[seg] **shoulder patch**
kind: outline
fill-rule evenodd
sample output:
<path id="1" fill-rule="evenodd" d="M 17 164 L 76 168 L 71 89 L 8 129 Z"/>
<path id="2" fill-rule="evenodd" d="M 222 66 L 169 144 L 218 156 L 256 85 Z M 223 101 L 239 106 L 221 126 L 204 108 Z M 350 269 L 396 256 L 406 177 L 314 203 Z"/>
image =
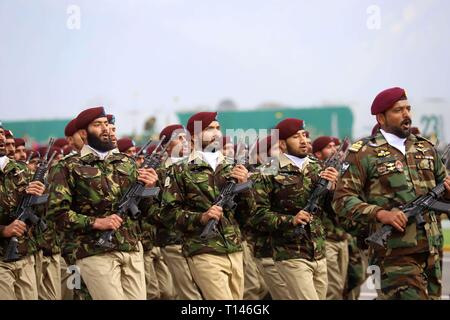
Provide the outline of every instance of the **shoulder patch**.
<path id="1" fill-rule="evenodd" d="M 360 151 L 360 150 L 364 145 L 364 144 L 363 140 L 359 140 L 361 141 L 358 141 L 352 144 L 352 145 L 349 149 L 349 151 L 354 152 L 355 152 L 355 153 Z"/>
<path id="2" fill-rule="evenodd" d="M 419 135 L 415 135 L 418 140 L 427 142 L 434 147 L 435 145 L 435 143 L 434 143 L 428 139 L 424 137 Z"/>

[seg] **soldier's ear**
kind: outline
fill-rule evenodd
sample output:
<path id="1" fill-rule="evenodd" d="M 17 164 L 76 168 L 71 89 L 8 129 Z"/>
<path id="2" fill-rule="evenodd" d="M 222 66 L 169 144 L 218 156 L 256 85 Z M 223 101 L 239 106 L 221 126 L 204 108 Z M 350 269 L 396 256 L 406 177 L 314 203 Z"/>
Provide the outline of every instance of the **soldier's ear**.
<path id="1" fill-rule="evenodd" d="M 286 140 L 279 140 L 279 148 L 283 151 L 281 152 L 285 152 L 287 151 L 287 147 Z"/>
<path id="2" fill-rule="evenodd" d="M 376 117 L 377 121 L 380 126 L 384 126 L 386 122 L 386 118 L 384 113 L 380 113 L 376 115 Z"/>
<path id="3" fill-rule="evenodd" d="M 80 129 L 79 131 L 80 137 L 84 140 L 82 141 L 87 141 L 87 130 L 85 129 Z"/>

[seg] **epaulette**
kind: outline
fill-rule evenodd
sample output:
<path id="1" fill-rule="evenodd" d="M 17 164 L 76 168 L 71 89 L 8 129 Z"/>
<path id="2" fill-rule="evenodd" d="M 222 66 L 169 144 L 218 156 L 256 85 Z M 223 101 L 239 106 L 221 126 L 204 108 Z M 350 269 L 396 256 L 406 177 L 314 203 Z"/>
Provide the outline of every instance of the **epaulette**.
<path id="1" fill-rule="evenodd" d="M 435 143 L 434 143 L 428 139 L 424 137 L 419 135 L 415 135 L 418 140 L 420 140 L 425 141 L 429 143 L 434 147 L 435 145 Z"/>
<path id="2" fill-rule="evenodd" d="M 308 155 L 309 160 L 313 162 L 319 162 L 321 161 L 317 158 L 311 155 Z"/>
<path id="3" fill-rule="evenodd" d="M 365 146 L 372 138 L 372 136 L 370 136 L 362 139 L 352 144 L 350 148 L 349 147 L 349 151 L 356 153 L 360 151 L 364 145 Z"/>

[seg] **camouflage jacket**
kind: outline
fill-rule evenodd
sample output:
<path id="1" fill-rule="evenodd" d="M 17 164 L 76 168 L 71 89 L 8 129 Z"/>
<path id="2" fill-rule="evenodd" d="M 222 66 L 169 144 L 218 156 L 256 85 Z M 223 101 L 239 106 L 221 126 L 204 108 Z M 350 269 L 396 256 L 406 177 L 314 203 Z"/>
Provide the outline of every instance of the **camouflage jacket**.
<path id="1" fill-rule="evenodd" d="M 31 180 L 31 174 L 25 164 L 17 162 L 9 159 L 4 169 L 5 170 L 0 170 L 0 225 L 2 229 L 14 221 L 15 220 L 10 215 L 15 213 L 21 197 L 25 194 L 25 189 Z M 23 237 L 18 237 L 19 243 L 19 253 L 22 257 L 33 254 L 37 251 L 37 244 L 33 234 L 34 227 L 29 225 Z M 10 238 L 6 238 L 0 237 L 0 259 L 3 259 L 7 245 L 8 245 Z"/>
<path id="2" fill-rule="evenodd" d="M 178 244 L 182 244 L 182 234 L 174 225 L 170 226 L 166 226 L 161 218 L 161 207 L 163 191 L 166 187 L 166 178 L 169 183 L 170 181 L 171 171 L 173 171 L 173 167 L 178 164 L 173 164 L 169 157 L 157 170 L 158 176 L 158 182 L 160 190 L 161 190 L 158 196 L 158 203 L 152 206 L 147 219 L 142 219 L 143 241 L 143 246 L 145 251 L 150 250 L 155 245 L 159 247 L 164 247 L 168 245 Z"/>
<path id="3" fill-rule="evenodd" d="M 351 146 L 347 161 L 350 165 L 339 182 L 333 200 L 333 207 L 339 214 L 349 232 L 360 238 L 364 238 L 382 226 L 376 219 L 376 214 L 380 209 L 390 210 L 405 204 L 426 193 L 446 178 L 446 171 L 438 155 L 431 142 L 419 136 L 411 135 L 406 139 L 406 156 L 389 144 L 379 130 L 376 135 L 357 142 Z M 441 238 L 437 227 L 435 213 L 428 212 L 423 216 L 427 222 L 424 228 L 417 228 L 414 220 L 410 220 L 404 233 L 394 231 L 388 240 L 386 249 L 376 248 L 375 255 L 380 256 L 390 255 L 394 256 L 431 251 L 438 245 L 437 241 Z"/>
<path id="4" fill-rule="evenodd" d="M 51 218 L 55 217 L 48 217 L 47 214 L 48 206 L 48 202 L 46 208 L 42 212 L 42 216 L 44 216 L 47 224 L 47 230 L 44 232 L 40 232 L 36 228 L 35 236 L 38 243 L 39 249 L 41 249 L 46 256 L 62 253 L 62 246 L 64 238 L 64 233 L 62 229 L 57 229 L 56 222 Z M 70 158 L 78 153 L 71 153 L 61 159 L 55 164 L 50 167 L 46 179 L 46 184 L 47 188 L 46 193 L 49 193 L 48 177 L 53 175 L 52 171 L 57 170 L 61 170 L 61 166 L 62 168 L 66 159 Z"/>
<path id="5" fill-rule="evenodd" d="M 270 233 L 272 237 L 272 245 L 274 252 L 273 258 L 278 261 L 283 260 L 301 258 L 311 260 L 317 260 L 325 257 L 325 236 L 321 218 L 321 211 L 305 228 L 306 236 L 298 237 L 294 235 L 295 228 L 292 222 L 295 215 L 306 206 L 307 201 L 319 177 L 318 173 L 323 170 L 318 160 L 308 157 L 301 170 L 295 165 L 282 153 L 279 162 L 279 171 L 274 174 L 263 174 L 255 187 L 256 212 L 251 218 L 251 223 L 255 229 Z"/>
<path id="6" fill-rule="evenodd" d="M 241 241 L 241 233 L 235 215 L 241 211 L 250 212 L 254 206 L 254 200 L 251 190 L 236 195 L 237 208 L 233 209 L 224 209 L 224 215 L 219 224 L 220 233 L 215 238 L 205 241 L 199 237 L 205 227 L 200 221 L 201 215 L 211 207 L 222 189 L 230 179 L 230 173 L 234 165 L 220 154 L 217 167 L 215 171 L 202 159 L 199 153 L 193 152 L 185 162 L 173 167 L 173 176 L 165 179 L 166 188 L 163 195 L 163 204 L 161 217 L 168 228 L 175 224 L 183 234 L 183 252 L 186 257 L 204 253 L 217 254 L 224 254 L 242 251 Z"/>
<path id="7" fill-rule="evenodd" d="M 254 256 L 257 258 L 273 258 L 272 239 L 271 233 L 262 230 L 253 226 L 252 221 L 249 216 L 243 224 L 245 224 L 244 228 L 247 235 L 247 241 L 253 246 Z M 259 166 L 252 172 L 250 177 L 256 187 L 261 183 L 262 175 L 264 171 L 265 166 Z"/>
<path id="8" fill-rule="evenodd" d="M 341 225 L 339 218 L 331 206 L 324 206 L 324 213 L 322 218 L 322 222 L 325 230 L 326 240 L 337 241 L 341 241 L 346 240 L 349 236 Z M 325 203 L 331 203 L 334 193 L 328 193 L 324 200 Z M 321 161 L 322 165 L 325 163 Z"/>
<path id="9" fill-rule="evenodd" d="M 115 149 L 110 151 L 105 159 L 101 160 L 89 147 L 85 145 L 79 155 L 75 155 L 66 159 L 60 166 L 56 166 L 49 177 L 50 193 L 47 216 L 56 223 L 58 230 L 64 231 L 64 249 L 69 252 L 77 259 L 110 251 L 95 244 L 104 231 L 91 229 L 96 218 L 108 216 L 116 212 L 118 202 L 137 177 L 137 168 L 134 160 L 125 155 L 120 153 Z M 138 221 L 126 216 L 120 229 L 115 232 L 114 242 L 118 251 L 137 251 L 141 233 Z M 139 206 L 144 217 L 147 213 L 152 200 L 141 201 Z"/>

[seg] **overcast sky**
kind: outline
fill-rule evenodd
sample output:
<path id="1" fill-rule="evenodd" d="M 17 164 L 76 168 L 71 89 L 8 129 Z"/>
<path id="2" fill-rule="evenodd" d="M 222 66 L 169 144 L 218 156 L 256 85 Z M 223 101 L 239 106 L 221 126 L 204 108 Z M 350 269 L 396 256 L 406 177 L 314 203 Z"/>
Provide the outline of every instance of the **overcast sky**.
<path id="1" fill-rule="evenodd" d="M 283 0 L 192 0 L 188 1 L 174 0 L 0 0 L 0 119 L 72 118 L 87 106 L 102 104 L 111 112 L 116 114 L 120 132 L 126 132 L 141 124 L 146 116 L 160 115 L 159 126 L 174 120 L 173 111 L 200 106 L 215 107 L 222 98 L 232 98 L 240 108 L 248 109 L 265 102 L 277 102 L 291 106 L 318 105 L 325 103 L 345 103 L 352 106 L 359 120 L 373 121 L 368 108 L 377 92 L 385 88 L 398 85 L 407 88 L 414 101 L 419 102 L 429 98 L 440 98 L 450 102 L 450 22 L 450 0 L 385 1 L 347 0 Z M 372 27 L 378 8 L 381 12 L 380 29 L 367 28 L 368 18 Z M 78 8 L 80 12 L 80 28 L 76 29 Z M 375 11 L 367 9 L 376 4 Z M 75 11 L 68 10 L 75 4 Z"/>

